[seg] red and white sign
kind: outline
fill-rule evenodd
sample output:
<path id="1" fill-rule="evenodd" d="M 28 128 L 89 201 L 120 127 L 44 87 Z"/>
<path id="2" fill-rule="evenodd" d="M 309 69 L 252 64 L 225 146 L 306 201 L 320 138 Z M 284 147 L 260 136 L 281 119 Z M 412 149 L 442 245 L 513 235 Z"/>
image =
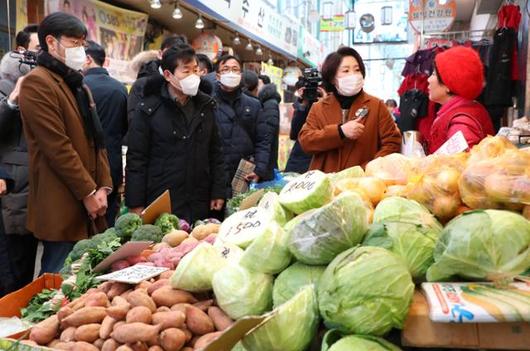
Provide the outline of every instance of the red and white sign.
<path id="1" fill-rule="evenodd" d="M 441 5 L 439 0 L 409 0 L 409 22 L 416 32 L 425 32 L 423 33 L 440 32 L 445 31 L 449 29 L 453 23 L 456 17 L 456 0 L 447 0 L 445 4 Z"/>
<path id="2" fill-rule="evenodd" d="M 217 36 L 211 33 L 202 33 L 194 39 L 192 43 L 192 46 L 198 54 L 199 53 L 204 54 L 208 56 L 210 60 L 214 61 L 222 51 L 223 47 L 222 42 Z"/>

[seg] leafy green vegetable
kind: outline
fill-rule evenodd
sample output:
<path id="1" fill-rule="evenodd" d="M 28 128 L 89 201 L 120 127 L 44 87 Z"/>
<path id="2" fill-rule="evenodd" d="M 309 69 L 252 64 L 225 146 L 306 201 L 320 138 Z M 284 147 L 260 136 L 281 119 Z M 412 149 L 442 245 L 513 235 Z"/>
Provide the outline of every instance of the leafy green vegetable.
<path id="1" fill-rule="evenodd" d="M 274 283 L 273 290 L 273 304 L 275 308 L 281 305 L 294 296 L 306 285 L 314 285 L 316 289 L 318 286 L 318 282 L 326 267 L 324 266 L 311 266 L 296 262 L 279 274 Z"/>
<path id="2" fill-rule="evenodd" d="M 501 281 L 512 278 L 530 268 L 530 222 L 520 215 L 510 211 L 492 210 L 478 210 L 467 212 L 453 219 L 444 229 L 436 245 L 434 253 L 434 264 L 427 270 L 427 280 L 432 281 L 440 281 L 449 279 L 456 275 L 467 279 L 480 280 Z"/>
<path id="3" fill-rule="evenodd" d="M 146 224 L 142 225 L 135 230 L 131 237 L 131 241 L 152 241 L 158 243 L 162 241 L 164 235 L 160 227 L 154 225 Z"/>
<path id="4" fill-rule="evenodd" d="M 54 290 L 44 289 L 39 293 L 32 297 L 32 298 L 26 307 L 21 309 L 21 316 L 24 320 L 35 323 L 39 322 L 49 317 L 58 312 L 61 306 L 62 300 L 60 299 L 54 299 L 58 293 L 58 290 Z"/>
<path id="5" fill-rule="evenodd" d="M 362 167 L 358 166 L 354 166 L 343 170 L 339 172 L 330 175 L 331 180 L 333 184 L 337 183 L 341 180 L 349 178 L 355 178 L 362 177 L 366 174 L 365 173 Z"/>
<path id="6" fill-rule="evenodd" d="M 326 334 L 322 347 L 322 351 L 350 351 L 354 350 L 371 351 L 400 351 L 400 348 L 381 338 L 365 335 L 351 335 L 340 338 L 331 342 L 327 342 L 326 338 L 332 331 L 331 331 Z"/>
<path id="7" fill-rule="evenodd" d="M 155 222 L 155 226 L 157 226 L 161 229 L 163 234 L 167 234 L 169 232 L 174 229 L 179 231 L 179 218 L 175 215 L 168 213 L 163 213 Z"/>
<path id="8" fill-rule="evenodd" d="M 333 196 L 333 188 L 329 177 L 321 171 L 316 170 L 308 172 L 289 182 L 282 190 L 279 195 L 280 203 L 286 208 L 296 214 L 300 214 L 314 208 L 319 208 L 323 206 L 331 200 Z"/>
<path id="9" fill-rule="evenodd" d="M 282 206 L 279 200 L 279 195 L 274 192 L 266 192 L 263 196 L 259 202 L 257 207 L 263 208 L 271 212 L 274 219 L 278 224 L 283 225 L 292 218 L 292 214 Z"/>
<path id="10" fill-rule="evenodd" d="M 320 279 L 318 289 L 318 298 L 320 313 L 324 320 L 327 327 L 331 329 L 335 328 L 346 334 L 357 334 L 381 336 L 393 328 L 401 328 L 408 312 L 414 289 L 411 276 L 402 260 L 387 250 L 379 247 L 354 247 L 338 255 L 329 265 Z"/>
<path id="11" fill-rule="evenodd" d="M 373 223 L 396 222 L 401 222 L 422 225 L 431 228 L 435 231 L 441 231 L 443 228 L 433 214 L 431 214 L 427 208 L 415 201 L 399 197 L 389 197 L 382 200 L 377 206 L 373 215 Z"/>
<path id="12" fill-rule="evenodd" d="M 141 217 L 136 214 L 132 213 L 126 213 L 116 219 L 115 225 L 115 229 L 119 237 L 121 238 L 122 242 L 128 241 L 135 230 L 142 225 L 142 221 Z"/>

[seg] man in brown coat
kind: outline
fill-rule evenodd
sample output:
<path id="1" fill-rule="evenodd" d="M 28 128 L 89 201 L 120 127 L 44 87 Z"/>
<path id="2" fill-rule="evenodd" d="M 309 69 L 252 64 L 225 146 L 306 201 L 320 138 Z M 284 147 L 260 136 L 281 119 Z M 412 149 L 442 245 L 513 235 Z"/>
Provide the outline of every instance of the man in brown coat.
<path id="1" fill-rule="evenodd" d="M 46 16 L 40 25 L 38 35 L 42 49 L 37 61 L 37 66 L 25 79 L 22 85 L 19 102 L 29 151 L 29 166 L 30 170 L 27 227 L 44 245 L 41 272 L 56 272 L 60 270 L 68 253 L 76 242 L 104 229 L 105 225 L 104 215 L 107 207 L 107 196 L 111 189 L 112 184 L 102 130 L 89 89 L 83 83 L 83 77 L 79 71 L 86 60 L 84 45 L 87 32 L 85 25 L 74 16 L 59 12 Z"/>

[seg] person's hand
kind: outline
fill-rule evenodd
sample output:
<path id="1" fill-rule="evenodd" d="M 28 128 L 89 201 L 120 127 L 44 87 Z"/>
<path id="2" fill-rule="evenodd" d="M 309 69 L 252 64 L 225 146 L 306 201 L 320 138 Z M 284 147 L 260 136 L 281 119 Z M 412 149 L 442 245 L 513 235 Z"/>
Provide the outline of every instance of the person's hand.
<path id="1" fill-rule="evenodd" d="M 107 199 L 108 193 L 107 195 L 107 190 L 103 188 L 100 188 L 94 195 L 99 203 L 101 207 L 97 213 L 98 216 L 104 216 L 106 212 L 108 206 Z"/>
<path id="2" fill-rule="evenodd" d="M 145 208 L 143 207 L 136 207 L 134 208 L 129 208 L 128 212 L 137 214 L 137 215 L 141 216 L 141 215 Z"/>
<path id="3" fill-rule="evenodd" d="M 96 196 L 96 193 L 93 194 L 88 196 L 83 199 L 83 203 L 89 215 L 92 219 L 96 219 L 103 206 L 102 205 Z"/>
<path id="4" fill-rule="evenodd" d="M 253 172 L 245 176 L 245 180 L 249 182 L 259 182 L 259 176 L 255 173 Z"/>
<path id="5" fill-rule="evenodd" d="M 222 210 L 224 204 L 224 200 L 222 199 L 213 199 L 215 200 L 211 200 L 210 205 L 210 210 L 214 210 L 218 211 Z"/>
<path id="6" fill-rule="evenodd" d="M 24 76 L 18 79 L 16 84 L 13 90 L 7 99 L 11 102 L 15 104 L 18 104 L 18 100 L 20 92 L 20 88 L 23 80 L 24 80 Z"/>
<path id="7" fill-rule="evenodd" d="M 5 195 L 7 192 L 7 183 L 4 179 L 0 179 L 0 196 L 3 195 Z"/>
<path id="8" fill-rule="evenodd" d="M 326 98 L 328 95 L 328 94 L 322 87 L 318 87 L 317 92 L 318 90 L 319 96 L 319 100 L 322 99 Z"/>
<path id="9" fill-rule="evenodd" d="M 352 140 L 356 140 L 358 138 L 363 134 L 365 126 L 363 124 L 356 120 L 352 120 L 345 123 L 341 126 L 342 132 L 344 133 L 345 137 Z"/>

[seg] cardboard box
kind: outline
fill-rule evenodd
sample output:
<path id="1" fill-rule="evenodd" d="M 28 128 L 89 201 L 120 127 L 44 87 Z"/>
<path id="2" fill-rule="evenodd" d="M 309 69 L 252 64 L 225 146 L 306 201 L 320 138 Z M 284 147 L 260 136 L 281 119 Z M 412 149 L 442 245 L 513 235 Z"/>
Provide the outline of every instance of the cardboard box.
<path id="1" fill-rule="evenodd" d="M 20 289 L 7 295 L 0 299 L 0 317 L 21 317 L 20 310 L 28 305 L 31 298 L 45 289 L 58 289 L 61 287 L 62 279 L 59 274 L 53 274 L 45 273 L 31 283 Z M 11 338 L 18 338 L 24 335 L 27 332 L 25 331 L 9 336 Z"/>
<path id="2" fill-rule="evenodd" d="M 530 350 L 530 323 L 526 322 L 500 323 L 468 323 L 464 324 L 450 323 L 436 323 L 431 321 L 429 317 L 429 307 L 426 299 L 420 291 L 416 291 L 414 295 L 413 300 L 401 337 L 403 346 L 420 347 L 462 348 L 471 349 L 514 350 Z"/>

